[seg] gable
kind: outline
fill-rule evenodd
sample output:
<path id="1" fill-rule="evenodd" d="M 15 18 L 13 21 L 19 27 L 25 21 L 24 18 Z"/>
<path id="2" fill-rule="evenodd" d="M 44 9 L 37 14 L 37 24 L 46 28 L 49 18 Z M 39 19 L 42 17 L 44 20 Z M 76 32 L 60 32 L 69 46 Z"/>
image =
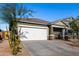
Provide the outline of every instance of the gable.
<path id="1" fill-rule="evenodd" d="M 60 21 L 54 24 L 57 25 L 65 26 L 65 24 Z"/>
<path id="2" fill-rule="evenodd" d="M 51 25 L 58 26 L 67 27 L 67 25 L 61 21 L 59 21 L 54 23 Z"/>

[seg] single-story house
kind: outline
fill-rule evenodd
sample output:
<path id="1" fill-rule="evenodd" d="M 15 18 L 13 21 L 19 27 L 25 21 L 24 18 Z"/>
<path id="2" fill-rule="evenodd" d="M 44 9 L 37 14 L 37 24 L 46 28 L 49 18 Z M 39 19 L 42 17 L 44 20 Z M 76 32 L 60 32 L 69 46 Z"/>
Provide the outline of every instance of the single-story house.
<path id="1" fill-rule="evenodd" d="M 69 22 L 70 22 L 74 19 L 72 18 L 70 18 L 59 20 L 54 21 L 49 23 L 48 21 L 42 20 L 35 18 L 19 19 L 18 17 L 17 22 L 18 28 L 17 26 L 18 30 L 18 33 L 20 36 L 21 41 L 30 40 L 50 40 L 58 38 L 59 34 L 61 35 L 63 39 L 65 39 L 63 38 L 67 35 L 66 34 L 70 36 L 71 34 L 72 36 L 71 30 L 69 24 L 68 26 Z M 8 39 L 8 35 L 11 33 L 7 31 L 1 31 L 0 34 L 3 38 L 4 39 Z"/>
<path id="2" fill-rule="evenodd" d="M 18 33 L 20 36 L 21 41 L 30 40 L 47 40 L 49 36 L 49 29 L 47 25 L 48 25 L 48 21 L 46 21 L 34 18 L 28 18 L 26 19 L 17 19 L 18 25 Z"/>
<path id="3" fill-rule="evenodd" d="M 20 38 L 21 40 L 24 41 L 24 40 L 48 40 L 48 39 L 51 40 L 57 38 L 58 35 L 61 34 L 61 36 L 63 39 L 63 40 L 66 35 L 69 35 L 70 36 L 72 33 L 71 32 L 70 26 L 68 25 L 70 21 L 71 22 L 73 19 L 72 17 L 71 18 L 66 18 L 67 19 L 57 20 L 57 21 L 51 22 L 50 23 L 48 21 L 42 20 L 36 18 L 27 18 L 27 19 L 17 19 L 17 22 L 18 22 L 18 33 L 20 35 Z M 70 35 L 69 34 L 70 34 Z"/>

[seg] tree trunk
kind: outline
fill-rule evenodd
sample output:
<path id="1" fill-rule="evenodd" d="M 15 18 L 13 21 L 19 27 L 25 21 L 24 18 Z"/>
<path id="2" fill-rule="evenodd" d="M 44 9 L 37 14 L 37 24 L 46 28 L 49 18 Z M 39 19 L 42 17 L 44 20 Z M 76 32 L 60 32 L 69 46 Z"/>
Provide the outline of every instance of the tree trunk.
<path id="1" fill-rule="evenodd" d="M 79 35 L 77 31 L 76 35 L 77 33 L 77 39 L 79 39 Z"/>
<path id="2" fill-rule="evenodd" d="M 74 40 L 74 33 L 72 33 L 73 38 Z"/>
<path id="3" fill-rule="evenodd" d="M 19 47 L 20 43 L 20 41 L 19 37 L 17 33 L 17 24 L 16 20 L 14 21 L 12 21 L 9 26 L 10 26 L 9 29 L 11 33 L 9 34 L 11 34 L 10 37 L 11 44 L 10 42 L 11 46 L 11 47 L 13 55 L 15 55 L 19 52 L 21 48 Z"/>

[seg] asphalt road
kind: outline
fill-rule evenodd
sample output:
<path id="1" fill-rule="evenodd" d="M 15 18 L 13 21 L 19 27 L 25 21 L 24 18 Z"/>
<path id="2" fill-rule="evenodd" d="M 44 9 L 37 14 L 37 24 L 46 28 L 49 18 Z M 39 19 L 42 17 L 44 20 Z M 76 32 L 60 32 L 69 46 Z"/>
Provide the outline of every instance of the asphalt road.
<path id="1" fill-rule="evenodd" d="M 65 41 L 57 40 L 51 40 L 53 41 L 49 40 L 41 40 L 33 41 L 29 40 L 31 41 L 24 41 L 22 42 L 25 48 L 26 49 L 27 49 L 32 56 L 79 56 L 79 48 L 78 47 L 74 47 L 67 44 L 66 43 Z"/>

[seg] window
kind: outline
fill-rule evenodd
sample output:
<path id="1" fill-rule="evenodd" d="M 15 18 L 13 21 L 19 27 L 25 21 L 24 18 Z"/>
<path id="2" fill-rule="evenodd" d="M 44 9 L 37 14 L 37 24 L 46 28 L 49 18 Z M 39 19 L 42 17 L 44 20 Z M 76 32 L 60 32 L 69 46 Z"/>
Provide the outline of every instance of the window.
<path id="1" fill-rule="evenodd" d="M 53 30 L 53 31 L 58 32 L 62 32 L 62 28 L 58 28 L 54 27 Z"/>

